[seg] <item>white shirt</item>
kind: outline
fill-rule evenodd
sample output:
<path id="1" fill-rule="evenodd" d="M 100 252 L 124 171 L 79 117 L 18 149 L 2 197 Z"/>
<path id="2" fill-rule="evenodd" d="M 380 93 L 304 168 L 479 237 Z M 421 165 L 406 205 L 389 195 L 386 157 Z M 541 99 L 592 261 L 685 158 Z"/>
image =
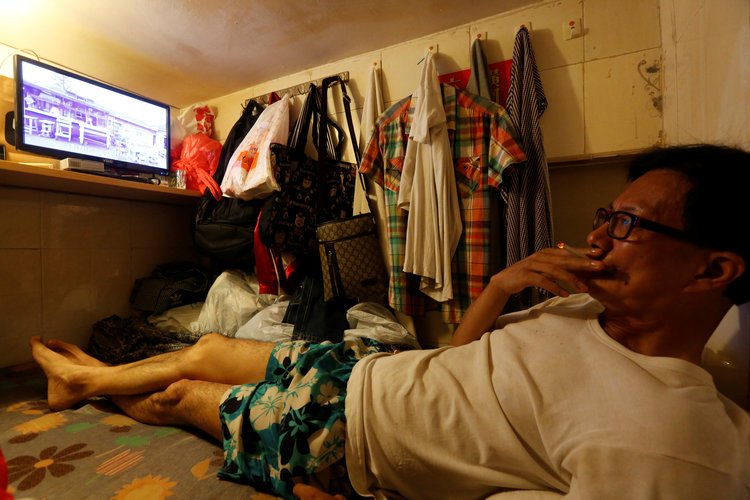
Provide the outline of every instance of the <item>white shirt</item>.
<path id="1" fill-rule="evenodd" d="M 467 346 L 369 356 L 356 365 L 349 382 L 346 403 L 347 428 L 346 457 L 350 479 L 359 493 L 382 498 L 398 492 L 406 498 L 483 498 L 502 489 L 557 490 L 570 498 L 615 499 L 677 498 L 682 499 L 748 499 L 750 488 L 750 416 L 716 391 L 709 374 L 699 366 L 674 358 L 645 356 L 629 350 L 609 337 L 596 320 L 603 307 L 585 294 L 564 299 L 554 299 L 532 309 L 501 318 L 500 328 Z"/>
<path id="2" fill-rule="evenodd" d="M 401 177 L 398 199 L 398 207 L 409 211 L 406 233 L 404 271 L 421 276 L 420 290 L 437 301 L 446 301 L 453 298 L 451 270 L 451 261 L 462 232 L 461 215 L 459 206 L 451 148 L 441 90 L 432 52 L 427 52 L 421 74 L 419 86 L 412 97 L 416 102 Z"/>

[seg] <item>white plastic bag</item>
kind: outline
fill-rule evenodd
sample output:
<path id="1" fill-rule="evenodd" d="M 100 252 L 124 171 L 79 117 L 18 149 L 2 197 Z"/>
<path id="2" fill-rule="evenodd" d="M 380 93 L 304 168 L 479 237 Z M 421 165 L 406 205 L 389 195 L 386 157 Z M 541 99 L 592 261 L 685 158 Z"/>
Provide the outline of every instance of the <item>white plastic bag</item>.
<path id="1" fill-rule="evenodd" d="M 266 197 L 280 188 L 275 178 L 270 160 L 269 147 L 272 142 L 286 145 L 289 133 L 289 99 L 286 94 L 282 99 L 268 106 L 261 114 L 251 129 L 233 153 L 227 165 L 227 169 L 221 185 L 222 191 L 228 196 L 247 200 Z"/>
<path id="2" fill-rule="evenodd" d="M 274 302 L 276 296 L 272 295 L 260 294 L 257 278 L 238 271 L 225 271 L 215 280 L 208 293 L 198 318 L 198 325 L 199 333 L 203 334 L 215 332 L 226 336 L 233 337 L 240 326 L 244 325 L 258 312 Z"/>
<path id="3" fill-rule="evenodd" d="M 203 133 L 212 138 L 215 113 L 207 104 L 201 102 L 190 106 L 184 109 L 177 115 L 172 114 L 170 121 L 170 149 L 175 151 L 179 158 L 179 149 L 185 137 L 197 133 Z"/>
<path id="4" fill-rule="evenodd" d="M 350 328 L 344 331 L 344 340 L 360 337 L 373 339 L 384 344 L 403 345 L 417 349 L 421 348 L 415 336 L 408 332 L 397 320 L 393 313 L 384 306 L 374 302 L 362 302 L 355 305 L 348 310 L 346 315 Z"/>
<path id="5" fill-rule="evenodd" d="M 244 325 L 237 330 L 235 337 L 259 341 L 276 343 L 290 341 L 293 335 L 294 325 L 282 322 L 289 304 L 289 300 L 283 300 L 275 303 L 260 311 L 255 315 Z"/>
<path id="6" fill-rule="evenodd" d="M 186 333 L 199 334 L 198 319 L 203 306 L 203 301 L 193 303 L 169 309 L 158 315 L 154 314 L 147 318 L 148 323 L 162 331 L 176 333 Z"/>

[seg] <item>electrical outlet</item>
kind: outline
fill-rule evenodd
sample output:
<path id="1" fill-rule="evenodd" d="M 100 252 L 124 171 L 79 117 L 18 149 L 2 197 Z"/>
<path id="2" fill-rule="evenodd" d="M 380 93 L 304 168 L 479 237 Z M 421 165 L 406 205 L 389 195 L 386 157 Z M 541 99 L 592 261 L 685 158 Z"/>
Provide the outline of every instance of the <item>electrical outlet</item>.
<path id="1" fill-rule="evenodd" d="M 571 19 L 563 23 L 562 27 L 564 40 L 570 40 L 577 37 L 581 35 L 581 23 L 580 19 Z"/>

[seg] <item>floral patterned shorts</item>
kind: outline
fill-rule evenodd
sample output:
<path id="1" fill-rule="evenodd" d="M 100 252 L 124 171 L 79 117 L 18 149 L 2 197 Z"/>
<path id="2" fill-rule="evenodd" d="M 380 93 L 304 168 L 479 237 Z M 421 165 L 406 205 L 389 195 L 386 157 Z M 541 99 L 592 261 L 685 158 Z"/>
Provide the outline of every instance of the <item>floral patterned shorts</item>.
<path id="1" fill-rule="evenodd" d="M 231 387 L 225 394 L 220 407 L 225 453 L 225 464 L 218 474 L 220 478 L 249 483 L 258 489 L 293 499 L 292 488 L 297 481 L 313 484 L 327 491 L 351 496 L 352 490 L 346 473 L 344 456 L 346 425 L 344 401 L 348 382 L 352 369 L 358 360 L 370 354 L 390 351 L 389 347 L 369 339 L 357 339 L 338 343 L 295 341 L 278 344 L 271 353 L 266 372 L 266 381 Z"/>

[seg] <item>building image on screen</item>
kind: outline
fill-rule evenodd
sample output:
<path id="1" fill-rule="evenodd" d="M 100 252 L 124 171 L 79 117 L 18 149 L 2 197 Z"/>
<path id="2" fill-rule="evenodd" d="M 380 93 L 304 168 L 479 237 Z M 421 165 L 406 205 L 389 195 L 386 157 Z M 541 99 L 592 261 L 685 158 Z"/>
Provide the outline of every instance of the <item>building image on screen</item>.
<path id="1" fill-rule="evenodd" d="M 168 170 L 168 139 L 164 107 L 120 93 L 29 63 L 23 63 L 23 85 L 22 89 L 23 111 L 22 133 L 27 144 L 35 146 Z"/>

